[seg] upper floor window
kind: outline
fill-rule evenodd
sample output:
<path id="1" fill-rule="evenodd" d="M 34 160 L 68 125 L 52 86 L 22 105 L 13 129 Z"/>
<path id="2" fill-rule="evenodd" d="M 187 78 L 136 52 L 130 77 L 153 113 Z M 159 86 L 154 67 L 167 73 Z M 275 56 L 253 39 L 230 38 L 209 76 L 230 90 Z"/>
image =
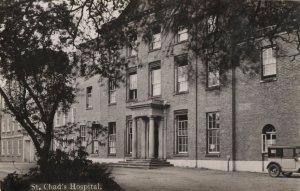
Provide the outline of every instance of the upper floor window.
<path id="1" fill-rule="evenodd" d="M 87 109 L 91 109 L 92 107 L 92 86 L 90 86 L 86 88 L 86 107 Z"/>
<path id="2" fill-rule="evenodd" d="M 132 56 L 136 56 L 138 52 L 137 50 L 138 48 L 137 39 L 137 35 L 135 34 L 131 40 L 131 41 L 128 47 L 127 48 L 127 56 L 131 57 Z"/>
<path id="3" fill-rule="evenodd" d="M 181 113 L 175 114 L 176 135 L 176 152 L 180 154 L 181 153 L 187 153 L 188 151 L 188 116 L 186 112 Z"/>
<path id="4" fill-rule="evenodd" d="M 137 75 L 136 68 L 134 68 L 135 70 L 129 72 L 128 77 L 128 87 L 127 85 L 128 91 L 128 100 L 133 100 L 137 99 Z"/>
<path id="5" fill-rule="evenodd" d="M 150 50 L 160 49 L 161 47 L 161 27 L 159 26 L 155 26 L 157 27 L 153 27 L 152 30 L 152 40 L 150 46 Z"/>
<path id="6" fill-rule="evenodd" d="M 276 52 L 275 47 L 266 47 L 262 49 L 262 78 L 275 77 L 276 75 Z"/>
<path id="7" fill-rule="evenodd" d="M 177 40 L 178 43 L 181 42 L 188 40 L 188 29 L 184 27 L 178 27 L 176 40 Z"/>
<path id="8" fill-rule="evenodd" d="M 116 86 L 115 81 L 114 79 L 110 79 L 109 82 L 109 104 L 116 103 Z"/>
<path id="9" fill-rule="evenodd" d="M 219 112 L 212 112 L 207 114 L 207 144 L 208 148 L 207 149 L 208 153 L 219 153 L 220 151 L 220 125 Z"/>
<path id="10" fill-rule="evenodd" d="M 114 122 L 110 122 L 108 125 L 108 153 L 111 154 L 116 154 L 116 123 Z"/>
<path id="11" fill-rule="evenodd" d="M 216 23 L 217 19 L 216 21 L 217 17 L 215 16 L 210 16 L 209 18 L 208 16 L 207 23 L 207 32 L 210 33 L 214 32 L 216 28 Z"/>
<path id="12" fill-rule="evenodd" d="M 187 55 L 183 55 L 185 56 L 179 56 L 175 57 L 175 68 L 176 66 L 175 75 L 175 91 L 179 93 L 188 91 L 188 62 Z"/>
<path id="13" fill-rule="evenodd" d="M 151 88 L 150 86 L 151 90 L 151 96 L 160 96 L 161 94 L 161 70 L 160 65 L 161 64 L 157 65 L 159 63 L 155 63 L 155 67 L 153 64 L 150 71 Z"/>
<path id="14" fill-rule="evenodd" d="M 220 85 L 220 72 L 219 67 L 218 65 L 213 63 L 210 61 L 208 61 L 207 64 L 207 86 L 208 88 L 215 87 Z"/>

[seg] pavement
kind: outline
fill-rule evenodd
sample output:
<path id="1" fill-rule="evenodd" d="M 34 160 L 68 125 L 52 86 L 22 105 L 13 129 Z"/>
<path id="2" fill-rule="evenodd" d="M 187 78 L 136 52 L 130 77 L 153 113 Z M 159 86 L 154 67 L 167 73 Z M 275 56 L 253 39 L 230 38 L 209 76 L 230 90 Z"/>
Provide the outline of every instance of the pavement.
<path id="1" fill-rule="evenodd" d="M 213 170 L 189 168 L 171 167 L 167 167 L 156 169 L 143 169 L 121 168 L 113 167 L 111 172 L 116 182 L 126 191 L 300 191 L 300 174 L 293 174 L 292 177 L 288 178 L 281 176 L 277 178 L 272 178 L 266 173 L 236 172 L 228 172 Z M 28 171 L 29 168 L 36 165 L 33 163 L 22 163 L 0 162 L 0 180 L 2 180 L 8 173 L 16 171 L 20 173 L 24 173 Z"/>
<path id="2" fill-rule="evenodd" d="M 115 178 L 115 180 L 121 187 L 127 191 L 300 191 L 300 174 L 296 174 L 289 178 L 284 177 L 272 178 L 266 173 L 235 172 L 228 172 L 212 170 L 198 169 L 189 168 L 167 167 L 168 168 L 152 169 L 137 169 L 115 168 L 112 170 L 112 174 Z"/>

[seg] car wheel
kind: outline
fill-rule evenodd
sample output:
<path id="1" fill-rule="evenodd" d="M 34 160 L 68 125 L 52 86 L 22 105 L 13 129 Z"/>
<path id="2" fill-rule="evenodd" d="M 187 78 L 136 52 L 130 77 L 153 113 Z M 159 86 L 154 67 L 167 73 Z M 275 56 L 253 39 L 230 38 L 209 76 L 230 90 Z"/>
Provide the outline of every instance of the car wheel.
<path id="1" fill-rule="evenodd" d="M 289 177 L 294 173 L 290 172 L 282 172 L 283 176 L 288 177 Z"/>
<path id="2" fill-rule="evenodd" d="M 271 164 L 268 169 L 268 172 L 271 177 L 278 177 L 280 174 L 280 170 L 281 172 L 279 165 L 275 164 Z"/>

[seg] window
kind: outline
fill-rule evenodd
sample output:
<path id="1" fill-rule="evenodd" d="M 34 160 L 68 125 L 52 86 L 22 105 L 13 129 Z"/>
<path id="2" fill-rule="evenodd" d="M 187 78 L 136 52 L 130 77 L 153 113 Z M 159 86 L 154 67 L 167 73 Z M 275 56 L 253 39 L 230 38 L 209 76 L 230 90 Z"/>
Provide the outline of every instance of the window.
<path id="1" fill-rule="evenodd" d="M 60 125 L 60 121 L 61 111 L 57 111 L 56 116 L 56 126 L 59 126 Z"/>
<path id="2" fill-rule="evenodd" d="M 216 28 L 216 16 L 210 16 L 209 18 L 208 16 L 207 25 L 207 32 L 210 33 L 214 32 Z"/>
<path id="3" fill-rule="evenodd" d="M 155 62 L 155 67 L 151 67 L 150 75 L 151 85 L 151 96 L 160 96 L 161 94 L 161 72 L 160 65 L 156 65 L 157 63 L 156 64 Z"/>
<path id="4" fill-rule="evenodd" d="M 22 139 L 18 140 L 18 147 L 17 154 L 20 155 L 21 155 L 22 145 L 22 140 L 20 140 Z"/>
<path id="5" fill-rule="evenodd" d="M 68 123 L 69 117 L 67 112 L 65 112 L 64 115 L 64 125 L 66 125 Z"/>
<path id="6" fill-rule="evenodd" d="M 275 47 L 266 47 L 262 49 L 262 78 L 275 77 L 276 75 L 276 57 L 275 52 L 276 54 Z"/>
<path id="7" fill-rule="evenodd" d="M 14 155 L 14 141 L 15 140 L 11 139 L 11 154 Z"/>
<path id="8" fill-rule="evenodd" d="M 176 114 L 175 121 L 176 119 L 176 147 L 177 153 L 187 153 L 188 151 L 188 117 L 186 112 L 181 114 Z"/>
<path id="9" fill-rule="evenodd" d="M 216 65 L 218 64 L 215 64 L 210 61 L 208 61 L 207 64 L 207 86 L 208 88 L 215 87 L 219 86 L 220 84 L 220 76 L 219 72 L 220 74 L 219 66 Z"/>
<path id="10" fill-rule="evenodd" d="M 10 143 L 8 139 L 7 142 L 7 153 L 5 154 L 9 155 L 10 153 Z"/>
<path id="11" fill-rule="evenodd" d="M 183 27 L 178 27 L 177 34 L 177 38 L 176 38 L 178 43 L 181 42 L 188 40 L 188 29 Z"/>
<path id="12" fill-rule="evenodd" d="M 93 124 L 92 127 L 92 153 L 94 153 L 94 154 L 99 152 L 99 143 L 98 139 L 100 126 L 99 124 Z"/>
<path id="13" fill-rule="evenodd" d="M 115 103 L 116 103 L 116 87 L 115 80 L 111 79 L 109 81 L 109 102 L 110 104 Z"/>
<path id="14" fill-rule="evenodd" d="M 128 120 L 127 121 L 127 154 L 131 154 L 132 152 L 132 120 L 130 119 Z"/>
<path id="15" fill-rule="evenodd" d="M 92 107 L 92 86 L 90 86 L 86 88 L 86 107 L 87 109 L 91 109 Z"/>
<path id="16" fill-rule="evenodd" d="M 116 154 L 116 124 L 115 122 L 111 122 L 110 124 L 109 122 L 108 129 L 108 143 L 109 141 L 108 148 L 108 153 L 111 154 Z"/>
<path id="17" fill-rule="evenodd" d="M 21 131 L 21 126 L 19 122 L 17 125 L 18 132 L 20 129 Z"/>
<path id="18" fill-rule="evenodd" d="M 72 120 L 71 118 L 73 124 L 74 123 L 76 122 L 76 108 L 72 108 Z"/>
<path id="19" fill-rule="evenodd" d="M 219 112 L 210 112 L 212 113 L 207 113 L 207 149 L 208 153 L 219 153 L 220 151 L 220 127 L 219 116 Z"/>
<path id="20" fill-rule="evenodd" d="M 186 54 L 185 56 L 179 56 L 175 57 L 175 68 L 176 66 L 175 75 L 175 91 L 179 93 L 188 91 L 188 62 Z"/>
<path id="21" fill-rule="evenodd" d="M 133 35 L 135 36 L 130 40 L 132 40 L 130 44 L 127 49 L 127 56 L 131 57 L 132 56 L 136 56 L 138 52 L 137 51 L 138 46 L 137 39 L 137 35 Z"/>
<path id="22" fill-rule="evenodd" d="M 15 119 L 12 119 L 12 131 L 16 130 L 15 129 Z"/>
<path id="23" fill-rule="evenodd" d="M 161 30 L 160 26 L 157 26 L 153 28 L 152 31 L 152 40 L 150 45 L 150 49 L 153 50 L 162 48 L 161 47 Z"/>
<path id="24" fill-rule="evenodd" d="M 7 132 L 10 132 L 10 118 L 8 116 L 7 121 L 7 125 L 6 123 L 7 128 Z"/>
<path id="25" fill-rule="evenodd" d="M 1 120 L 1 124 L 2 132 L 6 132 L 5 120 L 3 120 L 5 119 Z"/>
<path id="26" fill-rule="evenodd" d="M 86 126 L 85 125 L 81 125 L 80 128 L 80 137 L 82 142 L 85 142 L 86 140 Z"/>
<path id="27" fill-rule="evenodd" d="M 264 127 L 262 131 L 262 153 L 267 153 L 268 149 L 269 146 L 277 144 L 276 143 L 276 130 L 274 126 L 270 124 L 269 124 L 265 126 Z"/>
<path id="28" fill-rule="evenodd" d="M 128 100 L 133 100 L 137 99 L 137 75 L 136 70 L 135 72 L 129 73 L 128 86 Z"/>

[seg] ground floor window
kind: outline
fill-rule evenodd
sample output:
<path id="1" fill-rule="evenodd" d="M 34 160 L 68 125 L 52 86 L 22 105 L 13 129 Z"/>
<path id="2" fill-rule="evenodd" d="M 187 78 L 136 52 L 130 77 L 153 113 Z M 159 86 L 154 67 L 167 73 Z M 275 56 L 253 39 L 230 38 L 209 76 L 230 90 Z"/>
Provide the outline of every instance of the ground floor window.
<path id="1" fill-rule="evenodd" d="M 207 152 L 210 153 L 219 153 L 220 151 L 220 129 L 219 116 L 219 112 L 209 112 L 211 113 L 207 113 Z"/>
<path id="2" fill-rule="evenodd" d="M 187 112 L 182 112 L 184 113 L 176 113 L 175 116 L 176 134 L 176 149 L 177 153 L 187 153 L 188 151 L 188 117 Z"/>
<path id="3" fill-rule="evenodd" d="M 108 153 L 111 154 L 116 154 L 116 124 L 115 122 L 111 122 L 110 124 L 109 122 L 108 129 Z"/>
<path id="4" fill-rule="evenodd" d="M 18 140 L 18 146 L 17 151 L 18 155 L 21 155 L 22 145 L 22 139 Z"/>
<path id="5" fill-rule="evenodd" d="M 99 124 L 93 124 L 92 127 L 92 153 L 94 153 L 94 154 L 99 152 L 99 143 L 98 139 L 99 133 L 99 128 L 100 130 Z"/>
<path id="6" fill-rule="evenodd" d="M 261 139 L 262 145 L 262 153 L 267 153 L 268 149 L 269 146 L 277 144 L 276 143 L 276 130 L 274 126 L 270 124 L 269 124 L 265 126 L 264 127 L 262 131 Z"/>

